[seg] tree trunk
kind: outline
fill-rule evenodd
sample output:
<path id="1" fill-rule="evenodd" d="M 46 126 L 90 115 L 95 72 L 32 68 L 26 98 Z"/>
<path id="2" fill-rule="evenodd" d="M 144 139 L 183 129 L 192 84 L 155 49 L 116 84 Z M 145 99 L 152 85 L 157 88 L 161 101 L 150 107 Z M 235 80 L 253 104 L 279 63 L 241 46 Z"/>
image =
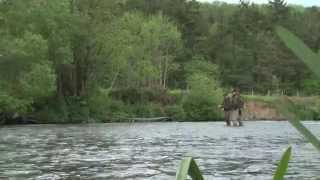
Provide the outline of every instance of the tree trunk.
<path id="1" fill-rule="evenodd" d="M 75 66 L 70 64 L 61 64 L 63 65 L 59 65 L 57 69 L 57 76 L 58 74 L 57 81 L 57 89 L 58 97 L 63 97 L 74 96 L 77 94 L 76 79 Z"/>
<path id="2" fill-rule="evenodd" d="M 164 58 L 165 60 L 164 64 L 164 68 L 163 83 L 163 88 L 166 89 L 167 80 L 168 68 L 168 52 L 167 54 Z"/>

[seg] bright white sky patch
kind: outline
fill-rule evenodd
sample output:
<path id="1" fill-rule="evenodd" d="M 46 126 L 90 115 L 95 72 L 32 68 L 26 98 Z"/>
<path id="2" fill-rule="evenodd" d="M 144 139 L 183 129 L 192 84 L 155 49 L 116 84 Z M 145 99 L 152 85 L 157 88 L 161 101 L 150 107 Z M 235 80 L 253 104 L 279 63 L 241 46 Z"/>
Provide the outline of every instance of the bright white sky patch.
<path id="1" fill-rule="evenodd" d="M 307 6 L 320 6 L 320 0 L 287 0 L 286 2 L 289 4 L 293 4 Z M 260 3 L 268 3 L 268 0 L 251 0 L 251 2 L 262 4 Z M 237 3 L 240 1 L 238 0 L 220 0 L 218 1 L 223 1 L 229 3 Z M 204 2 L 212 2 L 216 0 L 199 0 L 197 1 Z"/>

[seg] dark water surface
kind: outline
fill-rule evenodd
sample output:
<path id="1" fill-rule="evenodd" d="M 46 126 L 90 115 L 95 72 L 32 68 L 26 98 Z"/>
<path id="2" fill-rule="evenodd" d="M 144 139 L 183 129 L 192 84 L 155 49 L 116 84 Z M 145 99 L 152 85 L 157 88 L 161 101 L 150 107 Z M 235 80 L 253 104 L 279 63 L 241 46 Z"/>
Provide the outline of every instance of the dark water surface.
<path id="1" fill-rule="evenodd" d="M 248 179 L 259 180 L 270 179 L 275 169 L 275 165 L 282 153 L 291 144 L 293 148 L 293 154 L 287 179 L 315 179 L 320 176 L 320 154 L 302 138 L 300 134 L 286 122 L 246 122 L 244 127 L 238 128 L 227 128 L 222 122 L 210 123 L 154 123 L 124 124 L 62 125 L 48 125 L 14 126 L 0 128 L 0 180 L 7 176 L 11 179 L 35 179 L 39 180 L 56 179 L 95 179 L 118 180 L 140 179 L 153 180 L 167 180 L 174 179 L 176 170 L 181 159 L 187 153 L 193 155 L 204 173 L 207 180 Z M 304 122 L 320 138 L 320 122 Z"/>

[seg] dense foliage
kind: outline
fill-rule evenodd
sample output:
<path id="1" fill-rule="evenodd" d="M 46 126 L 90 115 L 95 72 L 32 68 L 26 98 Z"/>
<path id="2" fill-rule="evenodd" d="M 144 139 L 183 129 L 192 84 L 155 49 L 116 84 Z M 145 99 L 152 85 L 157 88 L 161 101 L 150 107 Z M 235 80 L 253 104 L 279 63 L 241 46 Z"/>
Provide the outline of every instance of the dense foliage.
<path id="1" fill-rule="evenodd" d="M 261 94 L 294 94 L 319 95 L 320 83 L 294 54 L 287 49 L 277 36 L 274 29 L 275 25 L 282 25 L 299 36 L 313 50 L 317 52 L 320 48 L 320 21 L 319 23 L 320 11 L 317 7 L 306 8 L 297 6 L 289 6 L 282 0 L 273 0 L 267 5 L 255 5 L 243 1 L 238 6 L 219 2 L 210 3 L 202 3 L 192 0 L 124 0 L 120 1 L 108 0 L 1 0 L 0 8 L 0 119 L 12 119 L 12 117 L 31 117 L 44 122 L 87 122 L 92 120 L 107 121 L 119 118 L 135 117 L 172 116 L 178 119 L 207 120 L 220 119 L 221 113 L 217 107 L 221 102 L 224 89 L 237 86 L 244 92 L 253 92 Z"/>

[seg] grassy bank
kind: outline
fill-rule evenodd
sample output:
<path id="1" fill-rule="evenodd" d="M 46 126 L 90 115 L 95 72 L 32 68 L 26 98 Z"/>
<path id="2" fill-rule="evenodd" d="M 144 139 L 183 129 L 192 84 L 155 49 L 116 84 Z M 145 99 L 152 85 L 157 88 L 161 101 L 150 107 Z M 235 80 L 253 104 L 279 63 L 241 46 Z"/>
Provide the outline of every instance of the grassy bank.
<path id="1" fill-rule="evenodd" d="M 131 119 L 140 118 L 168 117 L 174 121 L 219 121 L 223 120 L 223 113 L 218 107 L 222 100 L 222 94 L 215 96 L 204 92 L 198 93 L 193 93 L 189 91 L 180 90 L 162 91 L 157 92 L 146 89 L 144 90 L 118 90 L 110 92 L 103 90 L 97 93 L 87 101 L 76 100 L 66 103 L 62 106 L 54 105 L 53 108 L 49 107 L 42 111 L 42 115 L 36 118 L 46 123 L 76 123 L 99 122 L 131 122 Z M 316 120 L 320 119 L 320 97 L 288 97 L 294 103 L 290 109 L 299 119 L 306 120 Z M 261 96 L 243 95 L 246 103 L 251 102 L 262 103 L 271 108 L 276 109 L 277 102 L 283 97 L 279 96 Z"/>
<path id="2" fill-rule="evenodd" d="M 296 96 L 292 96 L 287 98 L 292 102 L 292 104 L 289 108 L 292 113 L 298 118 L 302 120 L 319 120 L 320 118 L 320 97 L 316 96 L 304 97 Z M 255 102 L 260 102 L 265 104 L 271 108 L 277 109 L 278 102 L 284 97 L 280 96 L 265 96 L 253 95 L 255 96 L 249 95 L 245 95 L 243 96 L 246 102 L 254 101 Z"/>
<path id="3" fill-rule="evenodd" d="M 94 92 L 92 96 L 83 99 L 79 98 L 72 98 L 57 100 L 48 100 L 47 103 L 37 105 L 32 112 L 22 115 L 27 120 L 21 120 L 21 117 L 15 118 L 11 118 L 12 114 L 7 117 L 7 122 L 14 124 L 19 124 L 23 121 L 41 123 L 88 123 L 111 122 L 132 122 L 132 119 L 141 118 L 167 117 L 174 121 L 219 121 L 223 120 L 223 112 L 218 107 L 222 100 L 222 91 L 217 91 L 207 92 L 203 90 L 188 91 L 184 90 L 172 90 L 156 91 L 149 89 L 127 89 L 109 90 L 101 89 L 98 91 Z M 320 97 L 288 97 L 294 103 L 290 109 L 299 119 L 306 120 L 316 120 L 320 119 Z M 272 109 L 276 109 L 277 102 L 283 97 L 277 96 L 243 95 L 246 103 L 252 102 L 261 106 Z M 249 109 L 249 111 L 255 111 L 255 109 Z"/>
<path id="4" fill-rule="evenodd" d="M 223 95 L 221 89 L 213 90 L 202 88 L 195 90 L 165 90 L 143 89 L 121 89 L 111 90 L 101 89 L 91 94 L 93 95 L 85 99 L 75 98 L 69 98 L 65 100 L 56 101 L 56 100 L 41 106 L 40 108 L 29 114 L 30 117 L 34 117 L 39 123 L 79 123 L 112 122 L 130 122 L 134 119 L 139 118 L 169 117 L 173 121 L 218 121 L 223 120 L 223 113 L 218 107 L 222 100 Z"/>

